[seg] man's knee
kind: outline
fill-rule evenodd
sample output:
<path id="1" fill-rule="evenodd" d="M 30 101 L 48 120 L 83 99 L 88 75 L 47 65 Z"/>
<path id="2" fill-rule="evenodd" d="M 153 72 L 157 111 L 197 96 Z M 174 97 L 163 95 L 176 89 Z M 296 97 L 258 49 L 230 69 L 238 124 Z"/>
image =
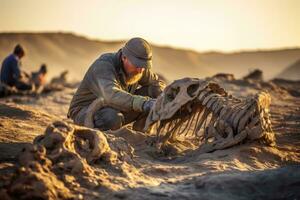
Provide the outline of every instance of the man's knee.
<path id="1" fill-rule="evenodd" d="M 115 130 L 121 128 L 124 123 L 124 118 L 123 114 L 119 111 L 115 109 L 108 107 L 98 110 L 94 115 L 94 123 L 95 127 L 103 131 L 110 130 Z"/>

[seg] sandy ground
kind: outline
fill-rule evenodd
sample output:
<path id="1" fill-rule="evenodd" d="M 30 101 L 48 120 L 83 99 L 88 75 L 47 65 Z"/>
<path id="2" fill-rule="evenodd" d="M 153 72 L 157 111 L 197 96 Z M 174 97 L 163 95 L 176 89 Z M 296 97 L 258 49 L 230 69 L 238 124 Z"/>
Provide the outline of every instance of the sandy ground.
<path id="1" fill-rule="evenodd" d="M 76 175 L 69 173 L 63 176 L 53 173 L 52 176 L 56 176 L 70 192 L 75 199 L 300 199 L 300 98 L 289 94 L 286 90 L 271 89 L 272 102 L 271 107 L 271 118 L 276 138 L 276 146 L 272 147 L 266 146 L 257 142 L 249 142 L 235 146 L 231 148 L 203 154 L 198 153 L 196 149 L 190 149 L 179 155 L 171 157 L 157 154 L 154 149 L 149 143 L 149 137 L 141 133 L 132 131 L 129 125 L 118 131 L 107 133 L 109 144 L 115 144 L 123 138 L 126 144 L 134 149 L 130 158 L 123 159 L 116 164 L 108 164 L 102 163 L 88 165 L 93 172 L 85 176 L 94 183 L 88 184 Z M 35 137 L 43 133 L 48 125 L 57 120 L 67 121 L 66 116 L 69 103 L 75 90 L 66 88 L 65 90 L 51 93 L 37 97 L 14 96 L 0 99 L 0 188 L 7 189 L 12 176 L 18 176 L 19 163 L 17 158 L 25 146 L 32 143 Z M 252 85 L 244 85 L 233 83 L 221 83 L 234 96 L 242 97 L 256 93 L 259 88 Z M 289 87 L 293 87 L 292 83 Z"/>

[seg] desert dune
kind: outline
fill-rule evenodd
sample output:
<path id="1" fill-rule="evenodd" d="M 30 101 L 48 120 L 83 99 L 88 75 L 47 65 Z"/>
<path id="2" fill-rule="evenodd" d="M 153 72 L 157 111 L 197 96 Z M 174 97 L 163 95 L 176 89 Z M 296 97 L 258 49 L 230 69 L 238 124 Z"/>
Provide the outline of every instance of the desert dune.
<path id="1" fill-rule="evenodd" d="M 203 78 L 207 76 L 211 76 L 217 73 L 229 73 L 234 74 L 238 79 L 255 69 L 259 69 L 263 71 L 266 80 L 274 78 L 285 69 L 300 59 L 300 48 L 276 50 L 257 50 L 237 52 L 197 52 L 192 50 L 158 46 L 153 43 L 153 70 L 161 74 L 170 81 L 184 77 L 192 77 Z M 94 40 L 70 33 L 0 33 L 0 60 L 2 61 L 12 50 L 16 43 L 20 43 L 28 50 L 23 60 L 23 69 L 29 71 L 37 70 L 42 63 L 46 63 L 49 68 L 49 74 L 50 78 L 65 70 L 70 71 L 70 78 L 80 81 L 90 64 L 103 53 L 108 52 L 115 52 L 124 45 L 125 41 L 104 41 Z M 289 77 L 280 77 L 284 79 Z"/>

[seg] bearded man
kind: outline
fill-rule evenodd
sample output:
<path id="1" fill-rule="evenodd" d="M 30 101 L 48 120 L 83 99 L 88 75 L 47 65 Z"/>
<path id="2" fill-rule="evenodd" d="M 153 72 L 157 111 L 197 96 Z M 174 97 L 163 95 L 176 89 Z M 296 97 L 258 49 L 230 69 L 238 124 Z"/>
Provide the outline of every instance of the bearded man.
<path id="1" fill-rule="evenodd" d="M 94 127 L 102 131 L 119 129 L 124 125 L 133 122 L 133 130 L 142 131 L 148 113 L 154 104 L 157 97 L 164 89 L 165 85 L 151 69 L 152 63 L 152 51 L 148 42 L 141 38 L 131 38 L 118 52 L 112 53 L 107 53 L 102 55 L 90 66 L 83 79 L 72 100 L 69 108 L 68 117 L 73 119 L 74 123 L 83 126 L 88 107 L 95 99 L 102 98 L 108 106 L 100 108 L 94 115 Z"/>

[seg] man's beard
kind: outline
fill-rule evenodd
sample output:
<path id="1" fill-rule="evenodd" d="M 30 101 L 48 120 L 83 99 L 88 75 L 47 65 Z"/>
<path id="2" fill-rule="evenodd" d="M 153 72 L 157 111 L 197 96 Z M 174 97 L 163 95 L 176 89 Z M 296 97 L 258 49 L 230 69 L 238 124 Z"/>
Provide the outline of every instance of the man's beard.
<path id="1" fill-rule="evenodd" d="M 142 77 L 143 73 L 138 73 L 136 74 L 130 74 L 126 76 L 126 81 L 127 85 L 132 85 L 138 82 Z"/>

